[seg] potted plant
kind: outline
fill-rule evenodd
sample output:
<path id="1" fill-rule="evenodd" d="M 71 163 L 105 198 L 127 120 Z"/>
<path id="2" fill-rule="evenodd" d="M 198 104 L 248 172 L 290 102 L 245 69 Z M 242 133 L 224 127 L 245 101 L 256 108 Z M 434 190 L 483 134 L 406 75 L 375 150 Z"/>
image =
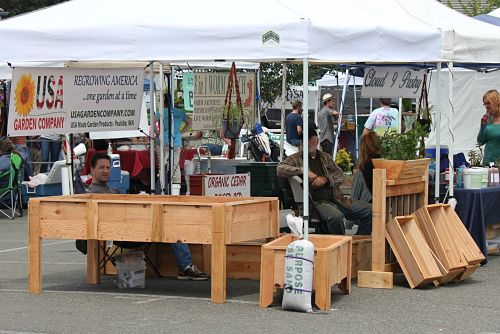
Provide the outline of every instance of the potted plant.
<path id="1" fill-rule="evenodd" d="M 389 132 L 379 138 L 379 143 L 381 159 L 373 159 L 374 168 L 385 168 L 387 171 L 387 179 L 393 179 L 406 178 L 418 176 L 422 176 L 430 160 L 431 159 L 422 159 L 421 152 L 418 147 L 419 141 L 427 135 L 427 130 L 419 124 L 417 122 L 414 128 L 403 133 Z"/>
<path id="2" fill-rule="evenodd" d="M 226 138 L 231 139 L 235 139 L 237 138 L 242 127 L 250 125 L 252 121 L 252 113 L 250 109 L 245 107 L 239 108 L 236 104 L 232 104 L 228 107 L 224 107 L 215 109 L 214 110 L 211 116 L 212 120 L 212 127 L 215 129 L 222 129 L 224 134 Z"/>

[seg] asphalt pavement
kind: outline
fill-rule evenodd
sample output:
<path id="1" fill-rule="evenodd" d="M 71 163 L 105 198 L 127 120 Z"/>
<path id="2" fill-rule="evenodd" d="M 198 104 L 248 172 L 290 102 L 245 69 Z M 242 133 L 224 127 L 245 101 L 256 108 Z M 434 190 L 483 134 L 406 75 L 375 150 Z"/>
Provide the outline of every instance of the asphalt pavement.
<path id="1" fill-rule="evenodd" d="M 43 293 L 36 295 L 27 292 L 27 212 L 25 216 L 14 220 L 0 218 L 0 333 L 228 333 L 486 333 L 500 333 L 500 257 L 490 256 L 488 265 L 479 269 L 463 283 L 437 287 L 431 286 L 411 290 L 402 275 L 396 275 L 394 289 L 358 289 L 354 280 L 351 295 L 345 296 L 334 288 L 331 310 L 308 314 L 282 311 L 278 295 L 272 308 L 259 308 L 259 282 L 247 280 L 227 280 L 227 303 L 223 305 L 210 303 L 210 282 L 179 281 L 174 278 L 147 278 L 145 289 L 120 289 L 115 285 L 113 276 L 104 276 L 100 285 L 86 285 L 86 258 L 74 248 L 74 241 L 64 240 L 44 240 L 42 244 L 42 275 Z"/>

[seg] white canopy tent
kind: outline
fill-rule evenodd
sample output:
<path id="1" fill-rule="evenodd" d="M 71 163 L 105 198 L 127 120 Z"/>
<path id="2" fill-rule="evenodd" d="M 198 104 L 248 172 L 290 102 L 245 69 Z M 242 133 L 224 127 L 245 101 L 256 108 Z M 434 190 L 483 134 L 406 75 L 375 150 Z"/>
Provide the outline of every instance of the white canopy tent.
<path id="1" fill-rule="evenodd" d="M 139 7 L 134 0 L 75 0 L 0 22 L 0 61 L 129 61 L 133 60 L 170 62 L 179 61 L 248 60 L 252 61 L 301 60 L 304 65 L 304 91 L 307 91 L 309 61 L 341 62 L 402 63 L 451 61 L 500 63 L 500 47 L 498 30 L 491 30 L 486 23 L 464 24 L 453 11 L 432 0 L 396 0 L 374 1 L 360 0 L 342 1 L 313 0 L 305 3 L 298 0 L 258 0 L 243 11 L 230 0 L 205 1 L 193 0 L 182 3 L 189 11 L 189 16 L 171 14 L 174 3 L 168 1 L 144 0 Z M 304 216 L 308 217 L 308 183 L 304 182 Z M 320 8 L 334 9 L 340 13 L 354 13 L 356 21 L 349 15 L 338 15 L 332 18 L 331 11 Z M 304 169 L 307 169 L 307 146 L 304 151 Z M 306 139 L 309 131 L 305 126 L 303 135 Z M 443 16 L 454 17 L 448 21 Z M 303 103 L 307 105 L 307 93 Z M 306 108 L 304 118 L 308 117 Z"/>

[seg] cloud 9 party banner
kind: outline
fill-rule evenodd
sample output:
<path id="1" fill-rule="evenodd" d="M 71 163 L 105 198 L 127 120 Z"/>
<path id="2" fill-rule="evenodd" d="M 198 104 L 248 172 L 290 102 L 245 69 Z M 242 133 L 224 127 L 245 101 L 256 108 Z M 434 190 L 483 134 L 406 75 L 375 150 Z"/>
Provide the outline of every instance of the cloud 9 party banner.
<path id="1" fill-rule="evenodd" d="M 8 136 L 51 134 L 59 134 L 123 130 L 137 130 L 139 126 L 139 120 L 141 108 L 144 73 L 142 68 L 84 69 L 60 68 L 37 68 L 17 67 L 13 70 L 8 125 Z"/>

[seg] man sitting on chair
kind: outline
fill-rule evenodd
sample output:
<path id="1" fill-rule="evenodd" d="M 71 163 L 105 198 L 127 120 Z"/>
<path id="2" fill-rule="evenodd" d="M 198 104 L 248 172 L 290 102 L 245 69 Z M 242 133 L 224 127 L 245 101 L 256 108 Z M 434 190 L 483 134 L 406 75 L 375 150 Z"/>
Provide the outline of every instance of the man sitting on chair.
<path id="1" fill-rule="evenodd" d="M 339 215 L 339 210 L 347 219 L 359 222 L 357 233 L 359 235 L 370 235 L 372 226 L 372 210 L 370 204 L 344 196 L 339 187 L 344 182 L 345 176 L 341 169 L 336 165 L 331 155 L 317 149 L 318 143 L 318 137 L 315 123 L 309 120 L 308 130 L 309 166 L 308 177 L 312 199 L 316 203 L 315 207 L 319 212 L 321 216 L 325 218 L 329 230 L 334 231 L 339 218 L 343 215 Z M 288 178 L 294 176 L 298 176 L 305 178 L 303 167 L 302 150 L 288 157 L 277 166 L 277 173 L 279 177 Z"/>
<path id="2" fill-rule="evenodd" d="M 89 188 L 89 193 L 99 193 L 116 194 L 117 192 L 113 189 L 109 187 L 107 183 L 110 175 L 110 157 L 103 153 L 98 152 L 90 159 L 90 167 L 92 178 L 92 182 Z M 207 280 L 208 276 L 206 273 L 202 272 L 193 264 L 191 254 L 188 245 L 179 242 L 170 244 L 179 270 L 178 279 L 183 280 Z"/>

